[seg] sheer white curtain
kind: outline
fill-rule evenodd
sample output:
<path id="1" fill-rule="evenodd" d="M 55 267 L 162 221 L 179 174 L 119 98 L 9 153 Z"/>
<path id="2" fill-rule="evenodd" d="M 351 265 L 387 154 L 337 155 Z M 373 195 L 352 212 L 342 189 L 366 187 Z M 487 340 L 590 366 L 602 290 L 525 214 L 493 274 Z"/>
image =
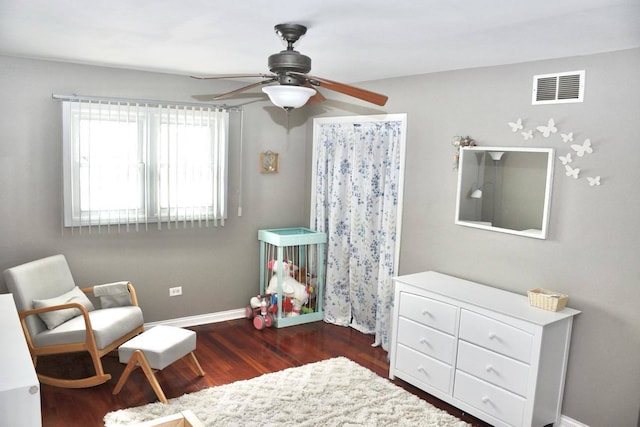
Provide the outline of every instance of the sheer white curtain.
<path id="1" fill-rule="evenodd" d="M 363 117 L 332 119 L 316 119 L 314 130 L 314 191 L 312 227 L 327 234 L 327 259 L 325 287 L 325 321 L 354 328 L 368 334 L 375 334 L 375 342 L 387 350 L 393 294 L 392 276 L 396 274 L 398 257 L 406 119 L 405 115 Z"/>

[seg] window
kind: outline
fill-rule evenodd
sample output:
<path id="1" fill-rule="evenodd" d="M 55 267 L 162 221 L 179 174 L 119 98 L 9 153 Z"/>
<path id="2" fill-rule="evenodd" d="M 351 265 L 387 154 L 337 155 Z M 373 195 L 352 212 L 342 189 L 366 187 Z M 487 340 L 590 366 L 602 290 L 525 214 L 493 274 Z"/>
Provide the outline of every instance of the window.
<path id="1" fill-rule="evenodd" d="M 63 101 L 64 225 L 68 227 L 101 225 L 155 223 L 196 223 L 223 222 L 226 217 L 227 180 L 228 112 L 208 107 L 178 105 L 152 106 L 133 103 L 106 101 Z"/>

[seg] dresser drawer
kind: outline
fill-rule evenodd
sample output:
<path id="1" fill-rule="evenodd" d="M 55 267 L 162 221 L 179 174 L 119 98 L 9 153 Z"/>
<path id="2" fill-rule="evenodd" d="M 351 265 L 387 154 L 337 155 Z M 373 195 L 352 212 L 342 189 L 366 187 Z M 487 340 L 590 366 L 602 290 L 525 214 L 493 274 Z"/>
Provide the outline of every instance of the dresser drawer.
<path id="1" fill-rule="evenodd" d="M 526 363 L 530 362 L 532 343 L 532 335 L 524 331 L 487 317 L 463 309 L 461 312 L 459 337 L 464 340 L 492 350 L 499 353 L 516 359 Z"/>
<path id="2" fill-rule="evenodd" d="M 428 298 L 404 292 L 400 293 L 399 312 L 400 316 L 408 318 L 417 322 L 434 328 L 454 336 L 456 327 L 457 307 Z"/>
<path id="3" fill-rule="evenodd" d="M 522 396 L 527 398 L 527 392 L 529 372 L 529 365 L 474 345 L 460 341 L 458 348 L 457 368 L 465 372 Z"/>
<path id="4" fill-rule="evenodd" d="M 403 373 L 445 393 L 451 394 L 452 389 L 453 369 L 450 365 L 445 364 L 403 345 L 398 344 L 395 365 L 396 371 Z"/>
<path id="5" fill-rule="evenodd" d="M 437 359 L 450 365 L 454 364 L 455 360 L 456 339 L 452 336 L 441 332 L 400 316 L 398 326 L 398 342 Z"/>
<path id="6" fill-rule="evenodd" d="M 453 395 L 457 399 L 483 412 L 501 420 L 510 425 L 519 426 L 523 424 L 523 417 L 526 400 L 525 399 L 460 371 L 456 371 L 455 378 L 455 383 Z"/>

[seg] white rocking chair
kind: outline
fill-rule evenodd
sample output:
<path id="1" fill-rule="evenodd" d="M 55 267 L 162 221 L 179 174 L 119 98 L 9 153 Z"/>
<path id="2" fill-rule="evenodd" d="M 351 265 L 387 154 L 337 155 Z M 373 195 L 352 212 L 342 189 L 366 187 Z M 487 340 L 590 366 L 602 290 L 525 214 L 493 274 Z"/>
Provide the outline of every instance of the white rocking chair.
<path id="1" fill-rule="evenodd" d="M 90 354 L 95 370 L 95 375 L 79 379 L 67 379 L 51 377 L 38 373 L 40 382 L 54 386 L 69 388 L 81 388 L 90 387 L 107 382 L 112 376 L 104 372 L 101 358 L 122 344 L 143 331 L 143 317 L 133 286 L 127 282 L 123 282 L 80 289 L 76 287 L 67 262 L 63 255 L 56 255 L 4 270 L 4 275 L 8 289 L 14 296 L 24 334 L 36 369 L 38 356 L 86 351 Z M 102 293 L 100 308 L 95 308 L 85 293 Z M 126 305 L 118 306 L 124 300 Z"/>

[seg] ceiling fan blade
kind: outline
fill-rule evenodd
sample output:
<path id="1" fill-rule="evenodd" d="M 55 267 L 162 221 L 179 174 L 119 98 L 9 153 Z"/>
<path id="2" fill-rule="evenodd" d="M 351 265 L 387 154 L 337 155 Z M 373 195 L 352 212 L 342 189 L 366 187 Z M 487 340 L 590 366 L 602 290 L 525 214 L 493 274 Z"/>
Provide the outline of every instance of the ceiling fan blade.
<path id="1" fill-rule="evenodd" d="M 270 79 L 248 85 L 242 87 L 232 91 L 223 94 L 217 95 L 212 95 L 208 100 L 216 101 L 231 98 L 238 94 L 259 86 L 271 83 L 275 81 L 275 77 Z M 204 96 L 199 96 L 202 98 Z"/>
<path id="2" fill-rule="evenodd" d="M 223 79 L 244 78 L 273 78 L 277 76 L 270 74 L 256 73 L 253 74 L 223 74 L 217 75 L 191 76 L 192 78 L 199 79 Z"/>
<path id="3" fill-rule="evenodd" d="M 315 90 L 316 94 L 309 98 L 309 99 L 305 105 L 309 105 L 326 101 L 326 98 L 316 89 L 310 84 L 306 82 L 303 86 L 311 88 Z"/>
<path id="4" fill-rule="evenodd" d="M 380 106 L 384 106 L 388 100 L 387 96 L 356 87 L 319 77 L 312 76 L 299 73 L 290 73 L 303 76 L 312 84 L 318 86 L 354 97 Z"/>

